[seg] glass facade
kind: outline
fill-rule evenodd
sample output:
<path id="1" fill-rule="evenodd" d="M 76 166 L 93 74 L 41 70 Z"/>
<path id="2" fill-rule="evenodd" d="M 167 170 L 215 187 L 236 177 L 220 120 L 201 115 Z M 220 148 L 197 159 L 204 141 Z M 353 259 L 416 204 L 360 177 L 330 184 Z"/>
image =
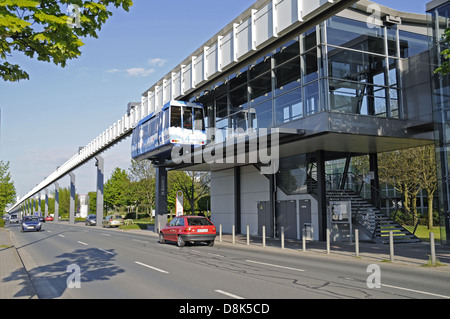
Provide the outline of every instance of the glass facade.
<path id="1" fill-rule="evenodd" d="M 222 130 L 226 139 L 227 129 L 249 132 L 257 129 L 274 127 L 325 111 L 350 113 L 361 115 L 395 118 L 403 118 L 402 107 L 402 90 L 399 71 L 399 60 L 427 50 L 429 45 L 425 36 L 398 30 L 396 25 L 373 28 L 365 22 L 334 16 L 325 22 L 299 35 L 232 74 L 213 86 L 209 92 L 196 100 L 207 106 L 208 112 L 209 126 Z"/>
<path id="2" fill-rule="evenodd" d="M 441 237 L 446 244 L 450 244 L 450 181 L 449 170 L 450 148 L 450 75 L 442 76 L 435 74 L 432 80 L 433 90 L 433 102 L 436 138 L 436 147 L 437 151 L 436 156 L 438 167 L 439 196 L 440 200 L 440 211 L 441 225 L 445 225 L 445 230 L 441 230 Z M 449 47 L 443 41 L 443 36 L 445 31 L 450 25 L 450 2 L 447 2 L 429 12 L 429 26 L 431 42 L 431 63 L 432 73 L 442 63 L 441 52 Z"/>

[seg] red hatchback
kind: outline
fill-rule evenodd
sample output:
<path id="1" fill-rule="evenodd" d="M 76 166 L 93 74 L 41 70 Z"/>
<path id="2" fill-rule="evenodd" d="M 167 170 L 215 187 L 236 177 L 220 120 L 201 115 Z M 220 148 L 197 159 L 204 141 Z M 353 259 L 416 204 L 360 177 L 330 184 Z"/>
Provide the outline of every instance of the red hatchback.
<path id="1" fill-rule="evenodd" d="M 206 242 L 209 246 L 213 246 L 216 235 L 216 228 L 208 218 L 199 216 L 180 216 L 175 218 L 160 231 L 159 238 L 160 243 L 164 243 L 167 241 L 172 241 L 177 243 L 178 247 L 183 247 L 186 242 Z"/>

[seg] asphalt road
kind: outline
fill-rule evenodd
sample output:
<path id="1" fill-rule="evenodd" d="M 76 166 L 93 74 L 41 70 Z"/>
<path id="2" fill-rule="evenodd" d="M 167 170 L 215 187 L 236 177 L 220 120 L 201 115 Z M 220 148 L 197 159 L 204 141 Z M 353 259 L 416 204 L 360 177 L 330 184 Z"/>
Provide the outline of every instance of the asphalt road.
<path id="1" fill-rule="evenodd" d="M 40 233 L 21 233 L 19 226 L 8 226 L 13 233 L 15 245 L 30 276 L 38 297 L 44 299 L 97 299 L 183 299 L 190 300 L 226 299 L 230 300 L 243 299 L 261 300 L 274 299 L 433 299 L 450 298 L 450 273 L 427 268 L 401 267 L 384 263 L 379 264 L 380 272 L 368 272 L 369 263 L 336 257 L 307 255 L 296 252 L 265 250 L 255 247 L 239 246 L 215 242 L 216 246 L 196 245 L 179 248 L 174 244 L 160 244 L 156 236 L 115 230 L 47 222 Z M 377 283 L 380 278 L 380 288 L 369 287 L 367 283 L 368 277 L 371 284 Z"/>

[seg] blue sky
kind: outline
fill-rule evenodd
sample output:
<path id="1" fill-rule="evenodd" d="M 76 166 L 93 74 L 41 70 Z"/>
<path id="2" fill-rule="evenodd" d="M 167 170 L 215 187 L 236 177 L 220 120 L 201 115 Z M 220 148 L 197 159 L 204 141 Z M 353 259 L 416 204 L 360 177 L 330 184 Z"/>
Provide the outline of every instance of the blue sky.
<path id="1" fill-rule="evenodd" d="M 87 144 L 125 114 L 127 102 L 140 101 L 141 94 L 155 83 L 252 4 L 255 0 L 195 0 L 191 1 L 181 0 L 156 1 L 152 0 L 135 0 L 130 12 L 116 11 L 101 31 L 98 39 L 86 39 L 82 57 L 68 62 L 67 68 L 61 68 L 48 63 L 40 62 L 16 54 L 11 61 L 19 64 L 30 74 L 31 80 L 14 83 L 0 82 L 1 133 L 0 140 L 0 159 L 11 162 L 11 171 L 18 195 L 22 196 L 76 153 L 79 147 Z M 130 138 L 104 153 L 107 179 L 115 167 L 128 169 L 130 162 Z M 93 161 L 75 171 L 77 192 L 83 194 L 95 189 L 95 167 Z M 376 2 L 401 11 L 424 13 L 427 0 L 383 0 Z M 67 187 L 70 180 L 66 177 L 60 181 L 61 187 Z"/>

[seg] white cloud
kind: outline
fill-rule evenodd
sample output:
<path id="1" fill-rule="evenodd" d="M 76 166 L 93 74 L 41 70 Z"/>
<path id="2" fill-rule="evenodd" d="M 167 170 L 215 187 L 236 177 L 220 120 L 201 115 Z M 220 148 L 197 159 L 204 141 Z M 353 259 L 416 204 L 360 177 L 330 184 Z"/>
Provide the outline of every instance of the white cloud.
<path id="1" fill-rule="evenodd" d="M 109 73 L 113 73 L 111 74 L 116 73 L 120 72 L 120 70 L 118 69 L 112 68 L 114 69 L 110 69 L 105 72 Z"/>
<path id="2" fill-rule="evenodd" d="M 148 64 L 154 66 L 162 67 L 166 64 L 167 60 L 166 59 L 158 58 L 148 59 Z"/>
<path id="3" fill-rule="evenodd" d="M 128 68 L 130 69 L 126 69 L 126 71 L 129 77 L 146 77 L 155 72 L 155 70 L 154 69 L 136 68 Z"/>

